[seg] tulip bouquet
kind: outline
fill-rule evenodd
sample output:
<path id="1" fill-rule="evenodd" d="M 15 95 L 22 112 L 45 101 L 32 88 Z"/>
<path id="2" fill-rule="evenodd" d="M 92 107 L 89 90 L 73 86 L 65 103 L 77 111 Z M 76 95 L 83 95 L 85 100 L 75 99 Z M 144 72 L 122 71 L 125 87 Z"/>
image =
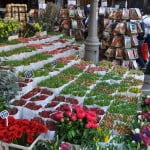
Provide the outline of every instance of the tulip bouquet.
<path id="1" fill-rule="evenodd" d="M 74 144 L 82 144 L 83 141 L 92 141 L 96 134 L 98 126 L 98 118 L 95 111 L 93 110 L 88 109 L 80 105 L 73 104 L 73 105 L 69 107 L 67 105 L 67 109 L 63 108 L 66 110 L 64 111 L 59 111 L 53 116 L 58 122 L 58 127 L 57 132 L 61 140 L 67 142 Z"/>

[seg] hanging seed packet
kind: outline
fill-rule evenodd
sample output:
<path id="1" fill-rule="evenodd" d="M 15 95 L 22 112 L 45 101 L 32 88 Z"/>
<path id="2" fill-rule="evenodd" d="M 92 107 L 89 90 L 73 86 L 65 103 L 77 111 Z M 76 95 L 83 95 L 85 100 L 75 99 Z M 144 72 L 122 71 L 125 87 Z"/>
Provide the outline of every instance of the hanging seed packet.
<path id="1" fill-rule="evenodd" d="M 119 34 L 125 34 L 126 30 L 125 23 L 118 23 L 115 28 L 114 31 L 115 32 Z"/>
<path id="2" fill-rule="evenodd" d="M 131 34 L 137 34 L 138 32 L 137 31 L 137 27 L 136 23 L 130 22 L 130 28 Z"/>
<path id="3" fill-rule="evenodd" d="M 127 48 L 131 48 L 131 37 L 129 36 L 124 36 L 124 46 L 127 50 Z"/>
<path id="4" fill-rule="evenodd" d="M 111 57 L 115 57 L 115 52 L 116 50 L 112 48 L 108 48 L 105 53 L 105 56 L 110 58 Z"/>
<path id="5" fill-rule="evenodd" d="M 78 25 L 77 20 L 73 19 L 71 20 L 72 28 L 73 29 L 78 29 Z"/>
<path id="6" fill-rule="evenodd" d="M 131 39 L 132 43 L 132 46 L 138 46 L 138 40 L 136 35 L 132 35 Z"/>
<path id="7" fill-rule="evenodd" d="M 122 19 L 129 20 L 130 18 L 130 14 L 129 9 L 125 8 L 123 8 L 122 17 Z"/>
<path id="8" fill-rule="evenodd" d="M 123 37 L 121 36 L 115 36 L 112 41 L 111 46 L 113 47 L 120 48 L 118 47 L 123 47 Z"/>
<path id="9" fill-rule="evenodd" d="M 118 59 L 123 59 L 123 54 L 124 50 L 119 48 L 116 49 L 116 54 L 115 58 Z"/>
<path id="10" fill-rule="evenodd" d="M 69 18 L 75 18 L 75 9 L 69 9 Z"/>

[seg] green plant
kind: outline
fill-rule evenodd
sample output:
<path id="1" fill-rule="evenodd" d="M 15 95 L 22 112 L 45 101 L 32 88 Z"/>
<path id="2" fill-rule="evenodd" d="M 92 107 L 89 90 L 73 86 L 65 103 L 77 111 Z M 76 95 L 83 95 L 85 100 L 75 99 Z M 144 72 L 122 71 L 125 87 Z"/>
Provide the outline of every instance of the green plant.
<path id="1" fill-rule="evenodd" d="M 50 78 L 39 83 L 39 86 L 51 88 L 58 88 L 67 83 L 67 82 L 68 81 L 63 78 L 57 77 L 59 76 L 55 76 L 51 78 Z"/>
<path id="2" fill-rule="evenodd" d="M 31 64 L 29 63 L 34 63 L 40 61 L 45 60 L 53 56 L 50 55 L 42 54 L 37 54 L 28 58 L 26 58 L 22 60 L 9 60 L 11 61 L 2 62 L 2 65 L 5 66 L 16 66 L 25 65 L 26 66 Z"/>
<path id="3" fill-rule="evenodd" d="M 8 56 L 19 54 L 25 52 L 31 52 L 35 50 L 34 48 L 24 47 L 19 47 L 21 48 L 17 48 L 13 50 L 9 51 L 4 51 L 0 52 L 0 57 L 10 57 Z"/>
<path id="4" fill-rule="evenodd" d="M 6 100 L 8 104 L 9 100 L 10 100 L 15 97 L 15 96 L 19 90 L 18 84 L 16 83 L 18 80 L 14 73 L 10 71 L 5 71 L 1 70 L 0 73 L 0 97 L 1 97 L 5 100 Z"/>
<path id="5" fill-rule="evenodd" d="M 64 88 L 61 92 L 61 94 L 72 94 L 72 95 L 81 97 L 85 96 L 86 93 L 89 88 L 83 85 L 80 85 L 76 83 L 73 83 Z"/>
<path id="6" fill-rule="evenodd" d="M 3 21 L 1 18 L 0 20 L 0 37 L 1 39 L 5 39 L 9 37 L 8 36 L 12 33 L 17 31 L 18 29 L 19 31 L 20 23 L 18 21 L 14 20 L 9 20 Z"/>
<path id="7" fill-rule="evenodd" d="M 42 26 L 37 22 L 33 24 L 34 27 L 36 31 L 37 31 L 41 32 L 42 30 Z"/>

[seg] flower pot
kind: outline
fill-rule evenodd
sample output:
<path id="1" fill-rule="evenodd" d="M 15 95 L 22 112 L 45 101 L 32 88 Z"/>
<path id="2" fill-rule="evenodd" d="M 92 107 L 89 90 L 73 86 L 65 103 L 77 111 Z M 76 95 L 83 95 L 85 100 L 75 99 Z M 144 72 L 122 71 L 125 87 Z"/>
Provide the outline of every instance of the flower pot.
<path id="1" fill-rule="evenodd" d="M 32 150 L 35 145 L 41 137 L 40 134 L 29 147 L 28 145 L 28 147 L 16 144 L 10 143 L 12 144 L 10 144 L 0 141 L 0 150 L 10 150 L 8 149 L 13 148 L 17 150 L 17 149 L 20 150 Z"/>

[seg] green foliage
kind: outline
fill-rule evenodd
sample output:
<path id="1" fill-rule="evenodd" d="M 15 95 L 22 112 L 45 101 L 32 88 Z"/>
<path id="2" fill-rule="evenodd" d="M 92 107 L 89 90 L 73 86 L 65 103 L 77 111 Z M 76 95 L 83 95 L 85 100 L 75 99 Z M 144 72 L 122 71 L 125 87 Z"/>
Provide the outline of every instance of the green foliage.
<path id="1" fill-rule="evenodd" d="M 57 76 L 55 76 L 51 78 L 43 81 L 39 83 L 39 86 L 51 88 L 56 88 L 60 87 L 68 82 L 67 81 L 67 80 L 64 79 Z"/>
<path id="2" fill-rule="evenodd" d="M 18 84 L 16 83 L 18 79 L 17 78 L 14 74 L 13 72 L 9 71 L 5 71 L 1 70 L 0 73 L 0 98 L 1 96 L 4 100 L 8 101 L 15 97 L 15 96 L 17 93 L 19 89 Z"/>
<path id="3" fill-rule="evenodd" d="M 12 20 L 2 21 L 4 20 L 0 19 L 0 38 L 4 39 L 8 37 L 11 33 L 16 32 L 18 29 L 19 31 L 20 23 L 18 21 Z"/>
<path id="4" fill-rule="evenodd" d="M 40 61 L 45 60 L 51 57 L 51 55 L 41 54 L 37 54 L 28 58 L 26 58 L 22 60 L 13 60 L 7 61 L 2 63 L 2 65 L 7 66 L 16 66 L 25 65 L 26 66 L 31 64 L 29 63 L 34 63 Z"/>
<path id="5" fill-rule="evenodd" d="M 34 48 L 26 47 L 19 47 L 21 48 L 17 48 L 13 50 L 9 51 L 4 51 L 0 52 L 0 57 L 10 57 L 8 56 L 19 54 L 25 52 L 31 52 L 35 50 Z"/>

